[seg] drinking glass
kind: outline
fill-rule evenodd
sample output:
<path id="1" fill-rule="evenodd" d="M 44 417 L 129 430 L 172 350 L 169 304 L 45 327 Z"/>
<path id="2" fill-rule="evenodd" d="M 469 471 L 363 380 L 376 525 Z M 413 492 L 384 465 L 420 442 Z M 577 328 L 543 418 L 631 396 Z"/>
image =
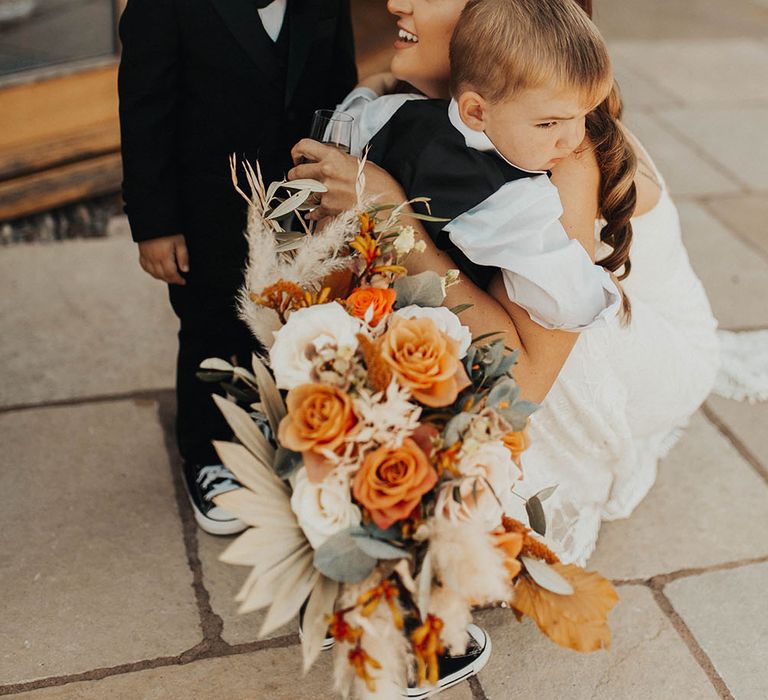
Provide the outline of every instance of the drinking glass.
<path id="1" fill-rule="evenodd" d="M 332 145 L 349 155 L 351 148 L 352 127 L 354 119 L 351 115 L 344 112 L 329 110 L 316 110 L 313 117 L 309 138 L 327 144 Z"/>

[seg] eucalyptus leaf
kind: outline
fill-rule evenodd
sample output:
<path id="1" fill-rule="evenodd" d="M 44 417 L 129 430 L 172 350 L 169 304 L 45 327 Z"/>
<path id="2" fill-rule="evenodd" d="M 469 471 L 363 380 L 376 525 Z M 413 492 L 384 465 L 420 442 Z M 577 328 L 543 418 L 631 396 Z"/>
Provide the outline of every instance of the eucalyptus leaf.
<path id="1" fill-rule="evenodd" d="M 196 377 L 200 380 L 209 383 L 220 383 L 231 378 L 232 374 L 229 372 L 220 372 L 208 370 L 196 372 Z"/>
<path id="2" fill-rule="evenodd" d="M 405 550 L 383 540 L 374 538 L 357 535 L 351 535 L 357 545 L 365 554 L 378 560 L 398 559 L 410 557 L 410 554 Z"/>
<path id="3" fill-rule="evenodd" d="M 521 560 L 532 579 L 540 586 L 553 593 L 561 595 L 572 595 L 574 590 L 570 583 L 555 570 L 544 561 L 523 556 Z"/>
<path id="4" fill-rule="evenodd" d="M 400 525 L 397 523 L 386 529 L 381 529 L 372 522 L 371 522 L 358 529 L 361 531 L 358 533 L 353 530 L 351 534 L 356 537 L 359 534 L 372 537 L 377 539 L 392 540 L 397 540 L 401 538 L 402 529 Z"/>
<path id="5" fill-rule="evenodd" d="M 559 485 L 554 485 L 543 489 L 536 494 L 535 495 L 542 503 L 553 495 L 557 489 Z"/>
<path id="6" fill-rule="evenodd" d="M 545 536 L 547 527 L 546 518 L 541 500 L 536 496 L 534 495 L 526 501 L 526 510 L 531 528 L 540 535 Z"/>
<path id="7" fill-rule="evenodd" d="M 394 288 L 397 294 L 396 308 L 401 308 L 411 305 L 417 305 L 423 307 L 439 307 L 445 299 L 441 278 L 436 272 L 428 270 L 415 275 L 402 277 L 395 281 Z"/>
<path id="8" fill-rule="evenodd" d="M 246 388 L 243 388 L 230 382 L 221 382 L 222 389 L 236 400 L 247 404 L 253 401 L 253 400 L 259 396 L 254 392 Z"/>
<path id="9" fill-rule="evenodd" d="M 293 451 L 281 445 L 279 445 L 276 451 L 273 467 L 276 474 L 283 479 L 287 479 L 297 470 L 303 465 L 303 459 L 301 453 Z"/>
<path id="10" fill-rule="evenodd" d="M 468 303 L 463 303 L 465 304 L 460 304 L 450 308 L 451 312 L 457 315 L 473 307 L 475 305 Z"/>
<path id="11" fill-rule="evenodd" d="M 312 193 L 308 190 L 299 190 L 285 200 L 266 216 L 266 220 L 271 220 L 278 219 L 293 211 L 307 200 Z"/>
<path id="12" fill-rule="evenodd" d="M 377 560 L 362 551 L 348 530 L 344 530 L 332 536 L 315 551 L 314 558 L 314 565 L 322 574 L 335 581 L 342 583 L 358 583 L 364 580 L 375 568 Z"/>
<path id="13" fill-rule="evenodd" d="M 495 407 L 506 403 L 505 407 L 512 406 L 516 400 L 520 391 L 518 385 L 512 378 L 507 377 L 499 380 L 492 388 L 488 396 L 487 405 L 491 407 Z"/>

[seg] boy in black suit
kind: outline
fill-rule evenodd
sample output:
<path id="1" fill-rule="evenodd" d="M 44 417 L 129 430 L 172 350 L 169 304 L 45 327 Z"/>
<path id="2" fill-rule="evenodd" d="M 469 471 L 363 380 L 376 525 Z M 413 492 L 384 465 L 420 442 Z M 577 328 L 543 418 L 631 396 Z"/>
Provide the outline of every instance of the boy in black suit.
<path id="1" fill-rule="evenodd" d="M 124 170 L 123 193 L 133 238 L 139 244 L 140 264 L 149 274 L 168 283 L 171 303 L 180 321 L 177 373 L 177 437 L 190 496 L 199 526 L 214 534 L 232 534 L 245 526 L 212 504 L 211 497 L 236 485 L 211 447 L 211 439 L 228 439 L 231 434 L 209 395 L 210 386 L 196 380 L 195 371 L 206 357 L 237 358 L 241 364 L 248 362 L 255 342 L 236 315 L 234 298 L 241 281 L 247 246 L 242 233 L 245 222 L 245 204 L 234 191 L 229 172 L 228 154 L 260 162 L 266 182 L 282 178 L 291 166 L 290 147 L 308 133 L 313 111 L 335 106 L 355 84 L 357 79 L 348 0 L 129 0 L 119 26 L 123 49 L 119 75 L 120 116 Z"/>

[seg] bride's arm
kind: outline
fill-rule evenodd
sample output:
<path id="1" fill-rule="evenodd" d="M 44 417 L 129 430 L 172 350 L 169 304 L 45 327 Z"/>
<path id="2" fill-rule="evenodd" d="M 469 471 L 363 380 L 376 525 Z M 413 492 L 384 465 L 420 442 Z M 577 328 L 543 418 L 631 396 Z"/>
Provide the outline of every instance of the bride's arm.
<path id="1" fill-rule="evenodd" d="M 530 319 L 526 311 L 509 300 L 501 275 L 496 275 L 487 294 L 466 279 L 448 288 L 445 306 L 449 307 L 464 303 L 474 304 L 460 315 L 462 322 L 469 326 L 474 336 L 501 330 L 506 346 L 520 349 L 520 356 L 514 372 L 524 398 L 541 403 L 555 381 L 578 337 L 576 333 L 545 329 Z M 303 157 L 315 161 L 298 165 L 289 172 L 288 179 L 311 178 L 322 181 L 328 188 L 313 216 L 317 218 L 333 215 L 354 206 L 357 160 L 342 153 L 333 147 L 306 140 L 297 143 L 292 152 L 295 163 Z M 597 181 L 596 168 L 590 168 L 582 153 L 576 164 L 570 164 L 572 158 L 560 164 L 552 179 L 561 189 L 561 198 L 565 211 L 561 220 L 569 236 L 579 239 L 594 258 L 594 226 L 597 196 Z M 408 261 L 409 271 L 414 274 L 424 270 L 432 270 L 440 274 L 457 267 L 449 255 L 436 247 L 417 220 L 412 220 L 414 228 L 427 247 L 424 253 L 412 255 Z M 381 168 L 370 163 L 365 166 L 367 191 L 379 193 L 382 202 L 402 202 L 406 197 L 398 183 Z"/>

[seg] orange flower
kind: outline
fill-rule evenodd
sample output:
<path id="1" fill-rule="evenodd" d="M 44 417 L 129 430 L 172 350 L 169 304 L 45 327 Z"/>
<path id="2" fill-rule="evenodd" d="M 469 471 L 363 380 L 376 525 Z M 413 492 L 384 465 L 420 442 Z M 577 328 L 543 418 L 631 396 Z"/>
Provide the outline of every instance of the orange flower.
<path id="1" fill-rule="evenodd" d="M 429 613 L 425 622 L 412 633 L 411 637 L 414 653 L 417 663 L 417 684 L 421 687 L 426 681 L 433 685 L 437 684 L 439 674 L 438 655 L 444 653 L 445 649 L 440 639 L 440 634 L 444 625 L 441 619 Z"/>
<path id="2" fill-rule="evenodd" d="M 607 622 L 607 615 L 619 599 L 611 583 L 596 572 L 588 572 L 575 565 L 552 564 L 552 568 L 570 583 L 574 590 L 573 595 L 559 595 L 542 588 L 528 576 L 519 576 L 515 588 L 512 606 L 516 613 L 526 615 L 534 620 L 542 632 L 558 645 L 578 651 L 587 652 L 610 647 L 611 632 Z"/>
<path id="3" fill-rule="evenodd" d="M 365 315 L 369 308 L 373 307 L 373 314 L 370 324 L 374 326 L 378 324 L 380 320 L 391 313 L 396 299 L 396 293 L 394 289 L 388 288 L 383 289 L 371 287 L 364 288 L 356 288 L 348 297 L 346 301 L 347 309 L 351 315 L 360 318 L 365 318 Z"/>
<path id="4" fill-rule="evenodd" d="M 392 316 L 388 330 L 381 338 L 382 356 L 392 369 L 399 383 L 410 390 L 416 400 L 430 407 L 441 407 L 451 405 L 462 390 L 471 383 L 459 358 L 459 343 L 440 331 L 432 320 L 426 317 L 408 319 L 398 316 Z"/>
<path id="5" fill-rule="evenodd" d="M 419 503 L 422 495 L 428 492 L 436 483 L 437 475 L 424 453 L 412 439 L 405 439 L 401 447 L 395 449 L 383 447 L 367 454 L 353 480 L 353 495 L 370 513 L 375 524 L 382 529 L 387 529 L 395 522 L 407 518 Z"/>
<path id="6" fill-rule="evenodd" d="M 493 532 L 496 547 L 502 550 L 505 556 L 504 564 L 510 576 L 510 580 L 515 579 L 520 572 L 522 566 L 518 558 L 521 552 L 523 545 L 523 534 L 515 532 L 506 532 L 502 526 Z"/>
<path id="7" fill-rule="evenodd" d="M 366 666 L 370 666 L 372 669 L 379 670 L 382 668 L 381 664 L 371 656 L 358 644 L 357 646 L 348 652 L 348 659 L 360 679 L 364 681 L 369 692 L 375 693 L 376 689 L 375 678 L 370 675 Z"/>
<path id="8" fill-rule="evenodd" d="M 342 447 L 345 439 L 357 423 L 357 418 L 353 411 L 351 398 L 343 391 L 334 387 L 320 384 L 304 384 L 296 387 L 288 393 L 286 401 L 288 414 L 281 421 L 278 432 L 278 440 L 283 446 L 303 454 L 308 477 L 313 482 L 320 482 L 333 468 L 322 454 L 321 449 L 335 451 Z"/>
<path id="9" fill-rule="evenodd" d="M 529 446 L 530 442 L 526 430 L 507 433 L 507 434 L 502 437 L 502 441 L 512 454 L 513 459 L 517 459 L 523 451 L 525 451 Z"/>

